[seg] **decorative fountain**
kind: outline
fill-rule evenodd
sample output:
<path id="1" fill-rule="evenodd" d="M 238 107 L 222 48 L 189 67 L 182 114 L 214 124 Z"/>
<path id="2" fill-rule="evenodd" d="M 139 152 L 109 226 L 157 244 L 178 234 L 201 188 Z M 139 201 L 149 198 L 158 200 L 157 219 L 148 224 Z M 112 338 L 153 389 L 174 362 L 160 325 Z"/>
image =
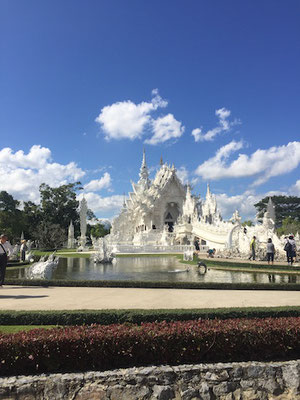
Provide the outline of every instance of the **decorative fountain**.
<path id="1" fill-rule="evenodd" d="M 111 263 L 115 257 L 115 253 L 111 247 L 107 245 L 106 240 L 105 238 L 100 238 L 96 239 L 96 241 L 93 237 L 92 240 L 94 245 L 94 249 L 96 249 L 96 253 L 92 256 L 93 258 L 94 263 Z"/>
<path id="2" fill-rule="evenodd" d="M 41 257 L 41 259 L 28 268 L 26 271 L 27 278 L 32 279 L 44 279 L 48 280 L 51 279 L 53 271 L 57 268 L 59 260 L 59 257 L 55 257 L 55 251 L 53 254 L 49 256 L 47 260 L 45 260 L 45 256 Z"/>

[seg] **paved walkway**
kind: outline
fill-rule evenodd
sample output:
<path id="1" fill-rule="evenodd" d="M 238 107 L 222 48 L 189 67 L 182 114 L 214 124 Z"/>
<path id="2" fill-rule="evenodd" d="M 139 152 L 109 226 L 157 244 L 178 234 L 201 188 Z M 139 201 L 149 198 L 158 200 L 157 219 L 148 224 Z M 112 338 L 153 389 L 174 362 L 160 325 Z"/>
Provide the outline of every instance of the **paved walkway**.
<path id="1" fill-rule="evenodd" d="M 172 309 L 181 308 L 185 309 L 194 308 L 246 307 L 279 306 L 300 306 L 300 293 L 295 291 L 259 291 L 236 290 L 176 289 L 150 289 L 128 288 L 100 288 L 66 287 L 38 287 L 4 286 L 0 291 L 0 306 L 2 310 L 71 310 L 94 309 Z"/>

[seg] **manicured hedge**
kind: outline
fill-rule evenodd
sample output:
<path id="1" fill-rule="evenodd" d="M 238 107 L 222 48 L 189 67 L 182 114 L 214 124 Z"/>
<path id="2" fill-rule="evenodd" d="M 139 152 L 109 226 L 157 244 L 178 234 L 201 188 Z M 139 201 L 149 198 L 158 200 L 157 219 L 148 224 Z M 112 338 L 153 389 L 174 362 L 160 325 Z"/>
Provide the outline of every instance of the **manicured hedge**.
<path id="1" fill-rule="evenodd" d="M 267 263 L 263 264 L 259 264 L 247 262 L 236 262 L 233 260 L 223 261 L 216 259 L 218 258 L 208 259 L 203 258 L 198 260 L 198 259 L 193 261 L 192 264 L 196 264 L 200 261 L 204 262 L 207 266 L 212 267 L 221 267 L 225 268 L 244 269 L 261 269 L 268 270 L 271 274 L 273 270 L 274 271 L 291 271 L 295 272 L 296 271 L 300 272 L 300 267 L 288 265 L 268 265 Z M 185 264 L 187 262 L 181 261 Z"/>
<path id="2" fill-rule="evenodd" d="M 300 357 L 300 318 L 287 318 L 208 320 L 177 322 L 146 323 L 139 326 L 127 324 L 106 326 L 102 325 L 85 326 L 58 328 L 47 330 L 36 330 L 7 335 L 0 335 L 0 375 L 7 375 L 98 370 L 105 370 L 126 367 L 168 364 L 172 365 L 188 363 L 216 362 L 286 360 Z"/>
<path id="3" fill-rule="evenodd" d="M 233 290 L 277 290 L 300 291 L 300 284 L 294 283 L 236 283 L 214 282 L 179 282 L 157 281 L 139 281 L 97 280 L 43 280 L 39 279 L 31 280 L 14 278 L 16 279 L 5 279 L 5 285 L 36 286 L 42 286 L 46 287 L 50 286 L 69 287 L 111 287 L 134 288 L 163 288 L 186 289 L 210 289 Z"/>
<path id="4" fill-rule="evenodd" d="M 246 308 L 229 308 L 207 309 L 186 309 L 138 310 L 90 310 L 58 311 L 54 310 L 50 311 L 16 311 L 10 310 L 0 311 L 0 325 L 85 325 L 98 324 L 107 325 L 111 324 L 132 323 L 139 324 L 148 322 L 175 321 L 182 321 L 204 319 L 262 318 L 271 317 L 300 317 L 300 307 L 274 307 L 270 308 L 264 307 L 250 307 Z"/>

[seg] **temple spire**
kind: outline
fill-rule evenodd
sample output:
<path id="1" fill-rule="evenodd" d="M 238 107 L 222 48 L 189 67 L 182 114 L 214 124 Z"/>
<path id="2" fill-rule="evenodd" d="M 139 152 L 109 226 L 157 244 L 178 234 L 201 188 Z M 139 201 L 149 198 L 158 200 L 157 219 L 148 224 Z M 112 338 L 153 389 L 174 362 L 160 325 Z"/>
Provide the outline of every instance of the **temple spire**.
<path id="1" fill-rule="evenodd" d="M 211 195 L 210 186 L 208 182 L 207 185 L 207 196 L 206 194 L 207 197 Z"/>
<path id="2" fill-rule="evenodd" d="M 161 154 L 160 163 L 161 167 L 163 164 L 163 158 Z"/>
<path id="3" fill-rule="evenodd" d="M 146 167 L 146 161 L 145 152 L 145 148 L 143 148 L 143 156 L 142 163 L 142 167 Z"/>
<path id="4" fill-rule="evenodd" d="M 139 175 L 140 177 L 139 183 L 143 183 L 145 185 L 143 186 L 149 187 L 150 183 L 149 179 L 149 175 L 148 168 L 146 162 L 145 149 L 143 149 L 143 155 L 142 164 L 141 166 Z"/>
<path id="5" fill-rule="evenodd" d="M 191 186 L 189 182 L 187 184 L 186 198 L 187 197 L 191 198 L 192 197 L 191 192 Z"/>

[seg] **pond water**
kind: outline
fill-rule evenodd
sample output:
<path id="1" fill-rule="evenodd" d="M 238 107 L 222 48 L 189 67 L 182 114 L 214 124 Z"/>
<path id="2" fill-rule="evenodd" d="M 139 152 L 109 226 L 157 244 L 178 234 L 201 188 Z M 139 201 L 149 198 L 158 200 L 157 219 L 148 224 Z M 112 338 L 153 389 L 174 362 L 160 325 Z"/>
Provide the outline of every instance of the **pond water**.
<path id="1" fill-rule="evenodd" d="M 133 257 L 122 257 L 118 258 L 111 264 L 96 264 L 88 258 L 60 258 L 58 267 L 53 273 L 52 279 L 83 280 L 115 280 L 156 281 L 161 281 L 176 282 L 180 281 L 199 282 L 218 282 L 235 283 L 239 282 L 276 283 L 300 283 L 300 275 L 292 274 L 274 274 L 259 272 L 244 272 L 209 269 L 205 274 L 199 273 L 196 266 L 183 264 L 175 257 L 168 256 L 142 257 L 131 256 Z M 9 278 L 25 278 L 26 268 L 10 269 L 8 267 L 6 276 Z"/>

